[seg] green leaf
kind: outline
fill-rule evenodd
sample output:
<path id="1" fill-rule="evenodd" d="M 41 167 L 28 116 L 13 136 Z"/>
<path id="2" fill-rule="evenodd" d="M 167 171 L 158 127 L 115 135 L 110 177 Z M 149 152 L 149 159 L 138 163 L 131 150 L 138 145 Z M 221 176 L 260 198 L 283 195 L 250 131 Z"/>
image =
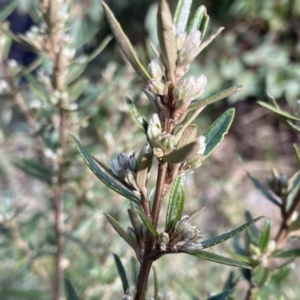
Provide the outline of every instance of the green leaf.
<path id="1" fill-rule="evenodd" d="M 104 214 L 110 223 L 120 236 L 121 236 L 135 251 L 137 247 L 136 243 L 131 237 L 123 228 L 118 221 L 113 218 L 113 217 L 109 215 L 104 213 Z"/>
<path id="2" fill-rule="evenodd" d="M 251 175 L 246 170 L 247 175 L 251 180 L 257 189 L 270 201 L 274 204 L 280 207 L 281 207 L 281 205 L 272 193 L 261 184 L 260 181 Z"/>
<path id="3" fill-rule="evenodd" d="M 206 33 L 210 17 L 206 14 L 205 14 L 201 22 L 200 26 L 199 30 L 200 28 L 201 36 L 201 40 L 203 39 Z"/>
<path id="4" fill-rule="evenodd" d="M 90 62 L 94 59 L 104 50 L 108 43 L 112 40 L 112 36 L 110 35 L 109 35 L 104 38 L 104 39 L 99 45 L 87 58 L 85 62 L 86 64 Z"/>
<path id="5" fill-rule="evenodd" d="M 291 176 L 288 180 L 288 185 L 287 189 L 289 194 L 295 192 L 297 192 L 300 187 L 300 171 L 297 171 L 296 173 Z"/>
<path id="6" fill-rule="evenodd" d="M 298 168 L 300 168 L 300 151 L 297 145 L 295 144 L 293 144 L 293 145 L 297 159 L 298 164 Z"/>
<path id="7" fill-rule="evenodd" d="M 53 175 L 51 171 L 43 165 L 43 162 L 35 159 L 30 159 L 24 158 L 26 159 L 21 159 L 14 163 L 15 166 L 20 169 L 27 174 L 33 177 L 37 178 L 42 181 L 49 182 L 50 182 Z"/>
<path id="8" fill-rule="evenodd" d="M 170 153 L 164 156 L 162 156 L 162 159 L 166 162 L 170 163 L 171 164 L 175 164 L 183 162 L 188 160 L 196 155 L 199 150 L 199 143 L 197 142 L 193 142 L 189 144 L 188 144 L 183 147 L 179 149 L 177 149 Z"/>
<path id="9" fill-rule="evenodd" d="M 206 98 L 192 101 L 188 109 L 188 111 L 190 111 L 198 109 L 206 106 L 216 102 L 230 96 L 231 95 L 241 91 L 245 90 L 245 87 L 237 85 L 222 91 Z"/>
<path id="10" fill-rule="evenodd" d="M 300 118 L 293 115 L 279 108 L 277 108 L 267 103 L 261 101 L 257 101 L 258 104 L 264 107 L 273 112 L 278 116 L 284 117 L 288 119 L 299 121 L 300 121 Z"/>
<path id="11" fill-rule="evenodd" d="M 233 120 L 235 111 L 233 108 L 231 108 L 224 112 L 208 129 L 203 135 L 204 135 L 206 139 L 205 140 L 206 146 L 204 154 L 205 157 L 208 157 L 212 152 L 220 143 L 223 139 L 225 134 L 227 134 Z"/>
<path id="12" fill-rule="evenodd" d="M 231 297 L 232 293 L 233 295 L 234 289 L 230 289 L 228 290 L 227 290 L 217 295 L 215 295 L 207 299 L 208 300 L 225 300 L 229 298 L 230 295 Z"/>
<path id="13" fill-rule="evenodd" d="M 249 269 L 251 269 L 252 268 L 248 265 L 242 262 L 229 258 L 210 252 L 201 250 L 196 250 L 198 251 L 190 252 L 183 252 L 194 256 L 195 256 L 202 259 L 214 262 L 221 264 L 237 267 Z"/>
<path id="14" fill-rule="evenodd" d="M 174 17 L 174 22 L 176 29 L 176 34 L 182 33 L 186 31 L 186 28 L 190 13 L 191 6 L 193 1 L 191 0 L 179 0 L 177 5 Z M 194 21 L 195 17 L 194 16 L 193 22 Z M 195 30 L 196 30 L 199 28 L 197 27 Z"/>
<path id="15" fill-rule="evenodd" d="M 295 123 L 290 120 L 284 120 L 285 125 L 289 127 L 289 129 L 290 129 L 296 133 L 300 133 L 300 127 L 295 124 Z"/>
<path id="16" fill-rule="evenodd" d="M 123 31 L 123 30 L 110 9 L 104 1 L 102 1 L 103 8 L 113 34 L 118 44 L 125 56 L 128 60 L 136 72 L 146 81 L 150 80 L 152 78 L 151 77 L 139 60 L 134 50 L 132 45 L 127 37 Z"/>
<path id="17" fill-rule="evenodd" d="M 206 40 L 202 42 L 196 52 L 197 54 L 195 55 L 197 55 L 211 43 L 224 29 L 224 27 L 219 28 L 216 32 L 215 32 Z"/>
<path id="18" fill-rule="evenodd" d="M 138 188 L 140 189 L 141 193 L 147 194 L 147 187 L 146 187 L 149 175 L 150 170 L 152 165 L 153 156 L 153 152 L 149 153 L 148 151 L 148 147 L 144 147 L 141 151 L 137 162 L 136 182 Z"/>
<path id="19" fill-rule="evenodd" d="M 163 59 L 166 66 L 166 76 L 167 81 L 169 81 L 174 85 L 176 84 L 175 75 L 177 55 L 177 51 L 176 38 L 173 29 L 173 24 L 172 17 L 169 6 L 167 0 L 159 0 L 159 3 L 157 15 L 157 32 Z"/>
<path id="20" fill-rule="evenodd" d="M 299 257 L 300 255 L 300 248 L 296 248 L 294 249 L 284 250 L 280 250 L 273 253 L 272 255 L 273 257 L 284 258 L 290 258 Z"/>
<path id="21" fill-rule="evenodd" d="M 270 239 L 271 229 L 271 221 L 267 219 L 261 232 L 259 239 L 259 247 L 263 254 L 265 250 L 266 250 Z"/>
<path id="22" fill-rule="evenodd" d="M 246 223 L 234 230 L 216 237 L 202 242 L 203 247 L 204 249 L 207 248 L 211 247 L 217 244 L 219 244 L 233 237 L 241 232 L 250 226 L 265 217 L 261 216 L 259 217 L 254 219 L 249 222 Z"/>
<path id="23" fill-rule="evenodd" d="M 159 300 L 158 294 L 159 290 L 158 280 L 157 275 L 156 268 L 152 265 L 153 276 L 154 286 L 154 300 Z"/>
<path id="24" fill-rule="evenodd" d="M 274 274 L 273 275 L 271 279 L 272 283 L 275 286 L 276 290 L 289 275 L 293 269 L 293 266 L 289 265 L 283 267 Z"/>
<path id="25" fill-rule="evenodd" d="M 127 288 L 128 290 L 129 285 L 125 269 L 118 255 L 114 254 L 113 254 L 115 262 L 120 279 L 121 279 L 124 293 L 125 295 Z"/>
<path id="26" fill-rule="evenodd" d="M 190 143 L 194 142 L 196 140 L 197 134 L 197 126 L 194 124 L 189 124 L 182 133 L 177 144 L 177 148 L 179 149 L 185 146 Z"/>
<path id="27" fill-rule="evenodd" d="M 11 0 L 6 3 L 8 3 L 4 8 L 2 7 L 0 14 L 0 23 L 4 22 L 6 19 L 13 11 L 17 6 L 18 5 L 18 1 L 16 0 Z"/>
<path id="28" fill-rule="evenodd" d="M 136 258 L 135 257 L 131 257 L 131 273 L 132 281 L 135 286 L 137 286 L 138 280 L 139 268 L 139 264 Z"/>
<path id="29" fill-rule="evenodd" d="M 259 242 L 259 233 L 255 225 L 254 225 L 247 228 L 247 233 L 250 240 L 253 245 L 258 246 Z M 247 222 L 250 222 L 254 219 L 249 211 L 245 211 L 245 218 Z"/>
<path id="30" fill-rule="evenodd" d="M 130 99 L 126 97 L 126 102 L 128 106 L 129 111 L 133 118 L 137 123 L 139 126 L 144 132 L 145 133 L 147 132 L 148 124 L 146 120 L 141 116 L 140 115 L 137 110 L 136 106 L 134 104 Z"/>
<path id="31" fill-rule="evenodd" d="M 140 204 L 140 200 L 139 199 L 135 194 L 119 185 L 105 174 L 98 166 L 95 162 L 92 157 L 74 136 L 71 136 L 71 138 L 85 162 L 93 173 L 105 184 L 111 189 L 123 196 L 134 202 L 138 204 Z"/>
<path id="32" fill-rule="evenodd" d="M 77 100 L 77 98 L 81 95 L 88 85 L 89 83 L 89 79 L 85 78 L 81 78 L 71 86 L 68 87 L 68 101 L 73 101 Z"/>
<path id="33" fill-rule="evenodd" d="M 185 197 L 184 194 L 184 188 L 185 176 L 180 176 L 178 177 L 177 177 L 173 185 L 169 201 L 168 206 L 166 217 L 166 223 L 165 232 L 169 232 L 176 223 L 178 221 L 181 219 L 184 206 Z"/>
<path id="34" fill-rule="evenodd" d="M 196 11 L 194 15 L 192 20 L 190 21 L 187 32 L 188 34 L 189 35 L 196 31 L 196 30 L 200 30 L 200 26 L 203 19 L 206 14 L 207 17 L 207 11 L 205 6 L 203 5 L 201 5 Z M 202 31 L 201 33 L 201 38 L 202 36 Z"/>
<path id="35" fill-rule="evenodd" d="M 71 281 L 68 277 L 64 277 L 64 283 L 66 298 L 68 300 L 80 300 L 80 298 L 77 293 L 76 290 Z"/>
<path id="36" fill-rule="evenodd" d="M 267 268 L 261 265 L 254 270 L 254 273 L 252 277 L 252 280 L 256 287 L 261 288 L 269 281 L 271 275 L 271 271 Z"/>
<path id="37" fill-rule="evenodd" d="M 159 234 L 156 229 L 153 225 L 151 221 L 145 214 L 141 209 L 140 207 L 135 207 L 136 212 L 137 211 L 141 218 L 143 222 L 151 234 L 156 238 L 160 237 L 159 236 Z"/>

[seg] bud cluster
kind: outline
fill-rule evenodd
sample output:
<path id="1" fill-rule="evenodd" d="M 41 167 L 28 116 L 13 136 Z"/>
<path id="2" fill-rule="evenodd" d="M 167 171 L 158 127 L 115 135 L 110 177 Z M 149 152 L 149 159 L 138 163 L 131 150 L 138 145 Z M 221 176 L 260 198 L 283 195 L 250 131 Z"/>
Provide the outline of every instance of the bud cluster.
<path id="1" fill-rule="evenodd" d="M 136 180 L 137 165 L 137 161 L 135 157 L 135 153 L 128 157 L 125 153 L 121 153 L 120 155 L 119 153 L 117 160 L 110 160 L 111 169 L 112 173 L 116 176 L 124 183 L 133 190 L 137 192 L 139 192 L 139 188 L 137 187 Z"/>
<path id="2" fill-rule="evenodd" d="M 205 136 L 201 135 L 196 140 L 199 144 L 199 150 L 195 156 L 188 160 L 181 166 L 179 174 L 181 174 L 180 175 L 193 173 L 193 169 L 200 167 L 202 163 L 205 158 L 204 154 L 206 147 L 205 138 L 206 140 Z"/>
<path id="3" fill-rule="evenodd" d="M 154 154 L 158 157 L 160 157 L 164 155 L 167 150 L 167 152 L 174 149 L 176 145 L 176 138 L 172 135 L 162 131 L 161 123 L 158 114 L 154 113 L 156 114 L 153 114 L 148 126 L 147 135 L 152 147 L 153 147 Z"/>
<path id="4" fill-rule="evenodd" d="M 272 173 L 274 174 L 270 175 L 267 177 L 267 181 L 268 185 L 273 192 L 280 197 L 286 194 L 286 192 L 288 185 L 288 177 L 284 174 L 279 174 L 277 170 L 274 169 Z"/>
<path id="5" fill-rule="evenodd" d="M 185 251 L 190 252 L 201 249 L 203 248 L 202 244 L 198 241 L 202 238 L 202 231 L 195 226 L 191 225 L 189 221 L 189 215 L 184 215 L 181 220 L 177 222 L 172 230 L 168 233 L 165 232 L 161 233 L 157 241 L 160 250 L 163 251 L 169 250 L 174 251 Z"/>

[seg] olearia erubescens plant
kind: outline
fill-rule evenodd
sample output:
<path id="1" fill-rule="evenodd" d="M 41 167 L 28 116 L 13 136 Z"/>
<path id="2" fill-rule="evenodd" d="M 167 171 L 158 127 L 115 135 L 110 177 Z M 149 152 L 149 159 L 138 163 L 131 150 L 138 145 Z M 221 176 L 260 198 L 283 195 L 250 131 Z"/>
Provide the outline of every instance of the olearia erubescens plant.
<path id="1" fill-rule="evenodd" d="M 189 215 L 184 213 L 185 196 L 184 191 L 185 177 L 195 169 L 200 167 L 202 163 L 220 143 L 230 127 L 234 116 L 234 109 L 227 109 L 202 135 L 197 135 L 198 128 L 193 122 L 206 106 L 242 90 L 243 86 L 235 86 L 207 98 L 200 99 L 208 80 L 205 75 L 195 77 L 187 74 L 191 63 L 214 39 L 223 29 L 222 27 L 205 40 L 209 17 L 204 6 L 199 6 L 189 22 L 190 8 L 193 1 L 187 0 L 179 1 L 173 18 L 167 0 L 159 0 L 157 16 L 157 32 L 159 40 L 159 47 L 152 46 L 154 56 L 147 69 L 142 65 L 131 44 L 108 6 L 103 1 L 102 4 L 113 34 L 123 53 L 137 73 L 142 77 L 146 85 L 144 92 L 151 103 L 154 111 L 149 121 L 145 120 L 139 113 L 134 103 L 127 97 L 126 101 L 130 113 L 145 135 L 147 143 L 140 151 L 129 156 L 123 153 L 119 154 L 117 160 L 111 160 L 109 164 L 105 164 L 87 152 L 76 138 L 72 137 L 77 148 L 88 166 L 100 180 L 115 192 L 130 200 L 129 217 L 132 226 L 125 230 L 118 221 L 108 214 L 104 214 L 115 230 L 132 248 L 135 252 L 139 267 L 138 275 L 132 279 L 132 284 L 128 283 L 126 272 L 119 258 L 115 255 L 116 265 L 123 284 L 124 300 L 140 300 L 147 298 L 146 289 L 150 272 L 154 261 L 167 254 L 184 253 L 213 262 L 247 269 L 251 267 L 243 262 L 219 255 L 206 250 L 231 238 L 261 219 L 261 217 L 252 220 L 232 231 L 208 240 L 202 240 L 202 230 L 190 222 L 199 210 Z M 158 162 L 155 190 L 153 201 L 150 202 L 148 180 L 153 162 Z M 171 291 L 159 294 L 158 279 L 154 270 L 155 289 L 151 299 L 171 300 Z M 159 233 L 158 228 L 159 222 L 163 222 L 160 213 L 163 201 L 168 201 L 164 230 Z M 228 296 L 234 291 L 233 290 L 223 292 Z M 164 199 L 168 193 L 169 199 Z"/>
<path id="2" fill-rule="evenodd" d="M 297 144 L 293 144 L 298 165 L 295 173 L 289 176 L 281 173 L 274 167 L 272 171 L 267 177 L 267 185 L 263 183 L 251 174 L 247 172 L 248 176 L 254 185 L 270 203 L 279 210 L 280 215 L 277 219 L 273 218 L 266 221 L 260 233 L 255 225 L 247 229 L 247 237 L 246 242 L 243 246 L 236 240 L 234 246 L 235 250 L 234 257 L 252 266 L 252 270 L 243 270 L 244 278 L 249 282 L 249 287 L 244 300 L 259 299 L 286 299 L 287 296 L 280 291 L 280 287 L 286 285 L 287 281 L 287 277 L 291 274 L 295 266 L 295 261 L 300 255 L 299 237 L 300 221 L 299 209 L 300 197 L 300 152 Z M 293 114 L 281 108 L 278 103 L 272 96 L 268 95 L 270 103 L 258 100 L 258 104 L 275 114 L 279 121 L 286 126 L 293 132 L 299 134 L 300 128 L 297 123 L 300 119 L 296 114 Z M 252 219 L 250 213 L 246 211 L 246 220 Z"/>

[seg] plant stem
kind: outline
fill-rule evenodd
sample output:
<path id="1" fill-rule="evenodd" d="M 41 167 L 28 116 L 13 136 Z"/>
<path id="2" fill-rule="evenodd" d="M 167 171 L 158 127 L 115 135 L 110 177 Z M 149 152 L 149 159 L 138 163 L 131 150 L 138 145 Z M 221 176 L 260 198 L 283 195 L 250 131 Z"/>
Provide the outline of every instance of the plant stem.
<path id="1" fill-rule="evenodd" d="M 146 240 L 143 258 L 140 269 L 137 286 L 137 291 L 135 300 L 143 300 L 144 298 L 147 284 L 149 275 L 153 261 L 153 260 L 149 258 L 153 250 L 154 246 L 154 241 L 155 241 L 153 237 L 149 231 L 147 231 Z M 158 223 L 159 215 L 163 198 L 167 191 L 165 185 L 167 173 L 167 163 L 160 161 L 158 168 L 158 172 L 156 188 L 152 212 L 152 223 L 156 228 Z"/>
<path id="2" fill-rule="evenodd" d="M 284 244 L 288 233 L 289 224 L 293 214 L 297 207 L 300 202 L 300 190 L 299 188 L 294 198 L 292 205 L 287 213 L 283 216 L 283 220 L 275 240 L 278 248 L 279 247 L 283 244 Z"/>
<path id="3" fill-rule="evenodd" d="M 63 201 L 62 203 L 64 184 L 64 160 L 66 152 L 67 145 L 66 140 L 66 130 L 67 122 L 66 118 L 67 116 L 63 109 L 61 108 L 59 113 L 60 117 L 60 122 L 59 131 L 61 146 L 61 154 L 59 163 L 58 180 L 57 186 L 55 191 L 54 200 L 54 205 L 55 219 L 54 223 L 55 237 L 56 250 L 55 259 L 55 268 L 53 292 L 53 300 L 59 300 L 62 278 L 62 267 L 61 263 L 62 257 L 62 238 L 61 234 L 63 229 L 63 221 L 62 217 L 63 209 Z"/>

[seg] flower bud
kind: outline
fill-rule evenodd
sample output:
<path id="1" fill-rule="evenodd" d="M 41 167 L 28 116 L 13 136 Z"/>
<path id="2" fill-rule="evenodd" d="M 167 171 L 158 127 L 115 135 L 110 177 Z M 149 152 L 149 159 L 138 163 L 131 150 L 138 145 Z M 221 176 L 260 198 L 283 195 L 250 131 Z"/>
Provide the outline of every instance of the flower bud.
<path id="1" fill-rule="evenodd" d="M 162 79 L 165 75 L 165 69 L 159 58 L 156 58 L 150 61 L 149 65 L 148 69 L 151 76 L 151 78 L 158 80 L 162 80 Z"/>
<path id="2" fill-rule="evenodd" d="M 174 136 L 170 134 L 167 134 L 163 136 L 161 140 L 161 145 L 162 145 L 164 149 L 170 150 L 174 149 L 174 148 L 176 145 L 176 140 L 175 136 Z"/>
<path id="3" fill-rule="evenodd" d="M 202 135 L 198 137 L 197 138 L 196 140 L 199 144 L 199 151 L 196 153 L 199 155 L 203 155 L 205 151 L 206 147 L 206 142 L 205 144 L 206 137 Z"/>
<path id="4" fill-rule="evenodd" d="M 190 252 L 199 250 L 203 249 L 203 245 L 201 243 L 197 242 L 188 242 L 184 244 L 180 249 L 180 250 L 185 251 L 186 251 Z"/>
<path id="5" fill-rule="evenodd" d="M 207 79 L 205 75 L 201 75 L 200 77 L 196 78 L 193 76 L 186 77 L 185 79 L 179 81 L 179 84 L 174 88 L 173 95 L 176 101 L 181 101 L 190 102 L 196 98 L 198 98 L 203 92 L 207 82 Z"/>
<path id="6" fill-rule="evenodd" d="M 178 53 L 180 51 L 181 51 L 185 44 L 187 36 L 186 32 L 183 32 L 179 33 L 176 37 L 176 43 Z"/>
<path id="7" fill-rule="evenodd" d="M 178 54 L 177 65 L 180 66 L 184 66 L 190 64 L 195 58 L 197 54 L 197 51 L 199 47 L 201 42 L 200 38 L 201 34 L 199 30 L 197 30 L 194 32 L 186 38 L 185 44 L 184 46 Z"/>
<path id="8" fill-rule="evenodd" d="M 158 116 L 158 114 L 154 113 L 151 118 L 148 126 L 147 135 L 148 136 L 150 140 L 156 141 L 160 136 L 162 132 L 162 130 L 160 120 Z"/>
<path id="9" fill-rule="evenodd" d="M 120 166 L 124 169 L 129 169 L 129 160 L 128 156 L 124 153 L 120 153 L 118 156 L 118 161 Z"/>
<path id="10" fill-rule="evenodd" d="M 122 166 L 116 161 L 114 160 L 110 160 L 111 171 L 117 176 L 120 177 L 119 175 L 121 170 L 122 170 Z"/>
<path id="11" fill-rule="evenodd" d="M 132 171 L 128 169 L 126 169 L 125 172 L 124 181 L 130 186 L 136 190 L 140 190 L 139 189 L 136 184 L 136 179 Z"/>
<path id="12" fill-rule="evenodd" d="M 168 292 L 163 293 L 160 297 L 159 299 L 162 300 L 171 300 L 172 296 L 172 292 L 170 291 L 166 291 Z"/>
<path id="13" fill-rule="evenodd" d="M 177 222 L 175 226 L 175 230 L 173 230 L 177 233 L 182 233 L 189 225 L 189 217 L 188 215 L 184 215 L 181 219 L 181 220 Z"/>
<path id="14" fill-rule="evenodd" d="M 128 295 L 132 297 L 135 297 L 136 291 L 136 287 L 134 285 L 130 285 L 127 289 L 126 291 L 126 295 Z"/>
<path id="15" fill-rule="evenodd" d="M 157 244 L 158 244 L 161 251 L 166 251 L 166 246 L 168 245 L 169 241 L 169 237 L 168 233 L 164 232 L 162 233 L 160 233 L 159 238 L 157 240 Z"/>
<path id="16" fill-rule="evenodd" d="M 164 88 L 165 86 L 163 82 L 159 79 L 151 79 L 148 83 L 147 89 L 152 93 L 158 95 L 163 95 L 164 93 Z"/>

